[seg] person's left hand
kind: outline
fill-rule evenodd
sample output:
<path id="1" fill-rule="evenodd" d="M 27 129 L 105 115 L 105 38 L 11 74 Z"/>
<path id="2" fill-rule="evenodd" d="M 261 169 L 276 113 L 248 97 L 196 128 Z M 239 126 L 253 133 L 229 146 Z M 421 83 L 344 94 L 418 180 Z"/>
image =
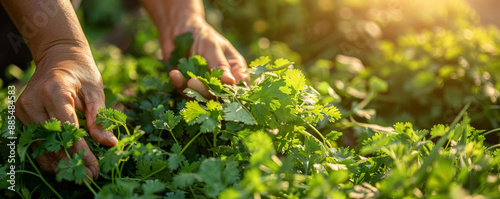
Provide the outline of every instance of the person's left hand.
<path id="1" fill-rule="evenodd" d="M 185 23 L 172 28 L 172 31 L 169 31 L 160 36 L 168 39 L 162 39 L 162 43 L 164 59 L 168 60 L 172 51 L 176 48 L 173 43 L 175 36 L 187 32 L 191 32 L 194 40 L 193 44 L 191 47 L 191 53 L 200 55 L 206 58 L 208 66 L 211 68 L 216 68 L 224 70 L 224 73 L 221 78 L 221 82 L 227 84 L 233 84 L 242 80 L 244 81 L 248 81 L 248 75 L 242 73 L 248 68 L 245 60 L 231 44 L 227 39 L 222 36 L 204 21 L 199 20 L 193 22 Z M 207 88 L 199 79 L 193 78 L 188 81 L 184 77 L 179 70 L 174 69 L 169 74 L 170 78 L 177 89 L 180 93 L 186 88 L 188 87 L 197 91 L 205 97 L 210 98 L 212 97 Z"/>
<path id="2" fill-rule="evenodd" d="M 242 80 L 248 82 L 249 78 L 244 72 L 247 68 L 246 61 L 231 44 L 228 40 L 221 35 L 208 24 L 204 18 L 203 0 L 141 0 L 141 2 L 146 9 L 157 26 L 162 49 L 163 59 L 168 61 L 172 52 L 175 48 L 174 42 L 175 37 L 184 33 L 191 32 L 194 40 L 190 50 L 190 54 L 200 55 L 206 59 L 209 68 L 225 70 L 221 78 L 221 82 L 227 84 L 233 84 Z M 179 71 L 174 69 L 168 74 L 177 90 L 182 94 L 184 89 L 188 87 L 197 91 L 205 97 L 210 98 L 214 97 L 208 91 L 208 89 L 199 79 L 193 78 L 188 81 Z"/>

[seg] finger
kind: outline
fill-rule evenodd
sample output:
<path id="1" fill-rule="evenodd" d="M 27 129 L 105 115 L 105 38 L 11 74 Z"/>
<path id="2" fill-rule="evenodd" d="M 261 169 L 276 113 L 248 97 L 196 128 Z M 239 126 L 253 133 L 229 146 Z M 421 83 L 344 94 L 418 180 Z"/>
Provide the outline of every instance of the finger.
<path id="1" fill-rule="evenodd" d="M 85 101 L 78 100 L 77 109 L 82 112 L 85 113 L 87 121 L 87 127 L 92 138 L 101 144 L 109 146 L 113 146 L 119 143 L 117 139 L 111 131 L 107 131 L 103 130 L 100 124 L 95 124 L 99 108 L 106 108 L 104 103 L 105 99 L 104 94 L 102 89 L 93 89 L 91 90 L 84 90 L 83 97 Z"/>
<path id="2" fill-rule="evenodd" d="M 208 66 L 213 69 L 220 69 L 224 71 L 224 72 L 221 78 L 221 82 L 227 84 L 234 84 L 236 81 L 230 70 L 230 66 L 224 53 L 223 49 L 219 46 L 215 44 L 211 43 L 207 43 L 204 45 L 200 44 L 197 49 L 202 56 L 206 58 Z"/>
<path id="3" fill-rule="evenodd" d="M 208 99 L 211 99 L 215 97 L 208 91 L 208 87 L 202 82 L 197 78 L 192 78 L 187 82 L 188 87 L 196 91 L 202 95 L 204 97 Z"/>
<path id="4" fill-rule="evenodd" d="M 46 110 L 44 105 L 38 103 L 38 101 L 35 101 L 33 97 L 27 96 L 22 94 L 15 104 L 15 115 L 21 120 L 24 125 L 28 125 L 32 121 L 36 123 L 42 122 L 47 120 L 50 118 L 49 117 Z"/>
<path id="5" fill-rule="evenodd" d="M 242 80 L 247 82 L 248 84 L 249 80 L 249 76 L 245 72 L 248 68 L 247 64 L 245 60 L 241 55 L 233 46 L 229 46 L 226 50 L 225 53 L 226 57 L 231 68 L 232 75 L 235 77 L 236 82 L 238 82 Z"/>
<path id="6" fill-rule="evenodd" d="M 172 39 L 163 39 L 166 38 L 171 38 L 169 31 L 162 31 L 163 35 L 162 35 L 159 37 L 161 41 L 162 49 L 163 60 L 167 63 L 169 63 L 169 60 L 171 56 L 172 51 L 175 49 L 175 45 Z"/>
<path id="7" fill-rule="evenodd" d="M 187 81 L 186 79 L 179 70 L 175 70 L 174 68 L 169 74 L 169 76 L 172 82 L 179 93 L 183 94 L 184 89 L 188 87 L 187 85 Z"/>
<path id="8" fill-rule="evenodd" d="M 66 154 L 61 151 L 57 151 L 59 152 L 47 152 L 41 155 L 36 157 L 36 160 L 42 170 L 52 173 L 55 173 L 55 170 L 60 161 L 61 160 L 68 161 L 68 156 L 67 158 Z M 36 149 L 43 141 L 36 141 L 38 142 L 34 142 L 31 146 L 32 150 L 35 151 Z"/>
<path id="9" fill-rule="evenodd" d="M 87 175 L 93 179 L 97 179 L 99 175 L 100 170 L 99 169 L 98 162 L 94 154 L 92 153 L 84 139 L 80 139 L 80 140 L 74 143 L 73 147 L 72 147 L 75 152 L 78 152 L 85 149 L 85 153 L 82 159 L 87 170 Z"/>
<path id="10" fill-rule="evenodd" d="M 75 110 L 75 95 L 70 92 L 61 89 L 57 89 L 56 91 L 51 93 L 51 98 L 46 104 L 46 110 L 49 118 L 55 118 L 62 122 L 69 122 L 73 124 L 77 127 L 79 126 L 77 116 Z"/>

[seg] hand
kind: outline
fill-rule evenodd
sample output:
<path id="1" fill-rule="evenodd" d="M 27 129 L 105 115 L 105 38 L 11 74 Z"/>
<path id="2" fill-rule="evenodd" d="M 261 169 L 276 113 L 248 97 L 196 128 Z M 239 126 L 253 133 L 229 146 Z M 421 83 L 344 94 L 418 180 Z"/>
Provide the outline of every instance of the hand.
<path id="1" fill-rule="evenodd" d="M 176 48 L 173 43 L 175 36 L 187 32 L 192 32 L 192 36 L 194 40 L 191 50 L 191 54 L 197 54 L 207 58 L 207 63 L 210 68 L 216 68 L 224 70 L 224 74 L 221 78 L 221 82 L 227 84 L 233 84 L 242 80 L 244 81 L 248 81 L 248 75 L 242 73 L 248 68 L 245 60 L 231 44 L 229 41 L 218 33 L 209 25 L 203 20 L 196 20 L 192 22 L 182 23 L 172 28 L 172 30 L 159 36 L 169 38 L 167 39 L 162 39 L 162 43 L 164 59 L 168 60 L 172 51 Z M 210 98 L 214 97 L 208 92 L 208 89 L 199 79 L 193 78 L 188 81 L 183 76 L 180 71 L 174 69 L 169 74 L 170 77 L 174 85 L 180 93 L 186 88 L 188 87 L 197 91 L 205 97 Z"/>
<path id="2" fill-rule="evenodd" d="M 88 128 L 91 136 L 99 143 L 110 146 L 116 145 L 118 141 L 112 132 L 102 130 L 98 125 L 94 124 L 96 117 L 99 108 L 104 107 L 104 97 L 102 80 L 99 72 L 96 67 L 92 57 L 86 55 L 91 53 L 73 52 L 76 47 L 69 47 L 62 45 L 52 47 L 56 52 L 51 54 L 37 64 L 36 70 L 26 88 L 16 103 L 16 115 L 25 125 L 33 121 L 37 123 L 42 122 L 54 117 L 63 122 L 67 121 L 75 124 L 79 126 L 75 108 L 86 115 Z M 99 169 L 97 160 L 88 147 L 85 140 L 81 139 L 72 146 L 69 150 L 70 153 L 75 153 L 83 149 L 87 150 L 83 159 L 88 175 L 95 180 L 99 174 Z M 53 172 L 61 159 L 67 160 L 66 154 L 62 150 L 58 152 L 49 152 L 37 157 L 36 159 L 42 169 L 46 171 Z M 35 149 L 40 143 L 34 143 L 31 148 Z"/>
<path id="3" fill-rule="evenodd" d="M 231 44 L 228 40 L 215 31 L 204 19 L 203 1 L 199 0 L 141 0 L 142 5 L 146 8 L 157 27 L 159 32 L 159 37 L 163 51 L 164 60 L 169 60 L 171 52 L 175 49 L 173 42 L 176 36 L 184 33 L 191 32 L 194 41 L 190 52 L 205 57 L 210 68 L 217 68 L 225 71 L 221 79 L 222 83 L 233 84 L 242 80 L 249 82 L 248 76 L 242 72 L 248 68 L 245 60 Z M 178 70 L 172 70 L 169 74 L 174 85 L 181 94 L 183 90 L 188 87 L 197 91 L 205 97 L 212 98 L 207 88 L 200 80 L 193 78 L 187 81 Z"/>

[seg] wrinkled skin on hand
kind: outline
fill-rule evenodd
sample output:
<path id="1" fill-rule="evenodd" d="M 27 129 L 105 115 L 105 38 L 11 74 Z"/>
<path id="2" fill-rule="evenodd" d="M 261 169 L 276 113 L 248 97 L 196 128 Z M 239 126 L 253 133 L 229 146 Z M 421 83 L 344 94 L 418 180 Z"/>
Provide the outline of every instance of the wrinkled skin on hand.
<path id="1" fill-rule="evenodd" d="M 213 69 L 217 68 L 225 71 L 221 78 L 221 82 L 227 84 L 233 84 L 242 80 L 248 82 L 249 79 L 247 75 L 243 73 L 247 68 L 247 64 L 245 60 L 226 38 L 221 35 L 203 20 L 198 20 L 194 19 L 194 20 L 176 25 L 170 29 L 165 31 L 160 31 L 160 37 L 162 44 L 164 59 L 168 60 L 171 52 L 175 49 L 173 42 L 175 36 L 188 32 L 192 32 L 192 36 L 194 40 L 193 44 L 190 50 L 192 54 L 197 54 L 206 58 L 208 66 Z M 172 81 L 175 86 L 180 93 L 186 88 L 188 87 L 197 91 L 205 97 L 210 98 L 214 97 L 208 92 L 208 89 L 199 79 L 193 78 L 187 81 L 178 70 L 172 70 L 169 74 Z"/>
<path id="2" fill-rule="evenodd" d="M 65 53 L 58 56 L 53 56 L 49 59 L 44 59 L 38 64 L 35 72 L 22 94 L 16 103 L 16 115 L 25 125 L 33 121 L 37 123 L 45 121 L 53 117 L 63 122 L 67 121 L 75 124 L 79 126 L 75 108 L 86 115 L 87 121 L 87 125 L 90 135 L 98 142 L 105 145 L 112 146 L 117 144 L 117 139 L 111 132 L 102 130 L 100 126 L 94 124 L 96 117 L 99 108 L 104 107 L 104 97 L 102 80 L 99 72 L 93 61 L 92 56 L 82 56 L 82 53 Z M 99 172 L 98 162 L 96 158 L 89 149 L 84 139 L 81 139 L 68 150 L 71 155 L 83 149 L 87 150 L 83 159 L 88 175 L 93 179 L 97 179 Z M 67 157 L 63 149 L 58 152 L 49 152 L 39 156 L 36 159 L 42 169 L 53 173 L 60 160 L 67 160 Z M 34 150 L 41 142 L 31 145 Z M 67 51 L 64 46 L 58 50 Z"/>

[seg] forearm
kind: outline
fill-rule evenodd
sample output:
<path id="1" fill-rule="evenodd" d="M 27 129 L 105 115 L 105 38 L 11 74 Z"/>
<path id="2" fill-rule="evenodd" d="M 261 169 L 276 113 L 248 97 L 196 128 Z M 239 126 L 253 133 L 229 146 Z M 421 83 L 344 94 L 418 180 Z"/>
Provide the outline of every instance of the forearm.
<path id="1" fill-rule="evenodd" d="M 205 17 L 203 4 L 202 0 L 140 0 L 145 9 L 146 9 L 160 32 L 163 30 L 175 28 L 179 23 L 185 23 L 181 25 L 194 26 L 198 23 L 203 23 Z"/>
<path id="2" fill-rule="evenodd" d="M 43 59 L 50 58 L 56 59 L 66 54 L 71 53 L 79 56 L 83 55 L 84 59 L 91 58 L 90 48 L 82 30 L 77 17 L 69 0 L 2 0 L 1 2 L 7 12 L 25 40 L 33 56 L 35 63 L 40 63 Z"/>

